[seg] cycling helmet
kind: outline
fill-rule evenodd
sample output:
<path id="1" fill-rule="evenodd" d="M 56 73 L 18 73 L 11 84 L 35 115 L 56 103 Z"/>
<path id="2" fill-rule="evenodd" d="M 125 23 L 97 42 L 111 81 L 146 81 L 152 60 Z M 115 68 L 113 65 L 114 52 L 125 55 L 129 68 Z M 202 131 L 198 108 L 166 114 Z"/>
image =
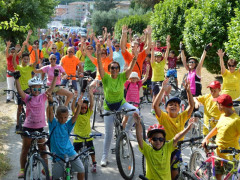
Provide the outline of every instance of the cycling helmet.
<path id="1" fill-rule="evenodd" d="M 89 103 L 89 99 L 87 97 L 83 97 L 82 99 L 83 103 L 89 104 L 87 103 Z"/>
<path id="2" fill-rule="evenodd" d="M 160 52 L 154 52 L 154 56 L 156 57 L 157 56 L 162 56 L 162 53 Z"/>
<path id="3" fill-rule="evenodd" d="M 164 129 L 164 126 L 157 124 L 153 124 L 155 125 L 150 126 L 147 131 L 147 138 L 151 138 L 152 136 L 155 132 L 159 132 L 163 134 L 163 135 L 165 139 L 166 133 Z"/>
<path id="4" fill-rule="evenodd" d="M 192 59 L 196 61 L 197 62 L 198 62 L 198 58 L 196 57 L 189 57 L 188 60 L 191 60 Z"/>
<path id="5" fill-rule="evenodd" d="M 33 78 L 28 81 L 28 85 L 29 87 L 35 85 L 43 85 L 43 83 L 41 79 L 37 77 L 35 77 Z"/>

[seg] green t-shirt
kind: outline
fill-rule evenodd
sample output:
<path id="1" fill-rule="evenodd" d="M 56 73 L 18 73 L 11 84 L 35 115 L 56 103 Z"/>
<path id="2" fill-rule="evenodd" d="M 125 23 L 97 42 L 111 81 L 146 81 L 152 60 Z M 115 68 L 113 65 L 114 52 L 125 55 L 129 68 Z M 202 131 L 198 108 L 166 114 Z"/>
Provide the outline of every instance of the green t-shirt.
<path id="1" fill-rule="evenodd" d="M 34 69 L 34 67 L 29 65 L 28 65 L 24 67 L 21 65 L 17 65 L 17 70 L 19 70 L 21 75 L 20 79 L 19 77 L 19 83 L 20 81 L 21 88 L 23 91 L 29 88 L 28 83 L 28 82 L 32 77 L 32 72 Z"/>
<path id="2" fill-rule="evenodd" d="M 126 73 L 124 71 L 123 73 L 119 73 L 118 77 L 115 79 L 111 78 L 111 77 L 109 74 L 105 73 L 103 78 L 102 80 L 104 91 L 104 96 L 107 102 L 112 103 L 116 103 L 122 101 L 121 105 L 123 105 L 126 101 L 124 98 L 124 83 L 125 83 L 127 79 L 126 77 Z M 104 108 L 105 110 L 109 110 L 109 109 L 105 101 L 104 102 Z"/>
<path id="3" fill-rule="evenodd" d="M 150 79 L 154 82 L 159 81 L 163 81 L 164 79 L 164 67 L 166 63 L 166 62 L 164 59 L 158 63 L 155 61 L 155 62 L 151 64 L 152 70 L 152 79 Z"/>
<path id="4" fill-rule="evenodd" d="M 90 133 L 91 133 L 90 118 L 93 113 L 94 112 L 88 109 L 87 113 L 85 114 L 79 114 L 76 121 L 74 128 L 74 134 L 78 135 L 82 137 L 89 137 Z M 74 139 L 73 143 L 74 142 L 84 142 L 84 140 L 82 139 Z M 87 140 L 88 141 L 92 140 L 92 138 Z"/>
<path id="5" fill-rule="evenodd" d="M 143 148 L 142 150 L 139 146 L 139 151 L 145 156 L 146 160 L 146 177 L 150 180 L 171 180 L 171 167 L 170 169 L 171 154 L 174 150 L 175 149 L 173 145 L 173 139 L 168 142 L 165 143 L 161 149 L 157 151 L 155 150 L 149 145 L 144 141 L 143 142 Z"/>
<path id="6" fill-rule="evenodd" d="M 96 70 L 96 67 L 89 58 L 87 55 L 85 58 L 84 69 L 84 71 L 91 71 L 92 72 Z M 93 52 L 92 56 L 95 57 L 95 55 Z"/>
<path id="7" fill-rule="evenodd" d="M 49 58 L 49 54 L 45 51 L 48 50 L 46 48 L 42 48 L 42 50 L 41 50 L 43 53 L 44 58 L 48 58 L 47 59 Z"/>

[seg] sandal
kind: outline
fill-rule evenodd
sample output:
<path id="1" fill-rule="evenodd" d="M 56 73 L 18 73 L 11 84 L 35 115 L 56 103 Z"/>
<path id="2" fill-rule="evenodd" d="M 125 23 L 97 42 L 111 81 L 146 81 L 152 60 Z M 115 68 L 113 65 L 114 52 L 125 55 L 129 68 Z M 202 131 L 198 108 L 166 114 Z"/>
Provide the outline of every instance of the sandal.
<path id="1" fill-rule="evenodd" d="M 20 169 L 19 173 L 18 174 L 18 178 L 24 178 L 24 169 Z"/>

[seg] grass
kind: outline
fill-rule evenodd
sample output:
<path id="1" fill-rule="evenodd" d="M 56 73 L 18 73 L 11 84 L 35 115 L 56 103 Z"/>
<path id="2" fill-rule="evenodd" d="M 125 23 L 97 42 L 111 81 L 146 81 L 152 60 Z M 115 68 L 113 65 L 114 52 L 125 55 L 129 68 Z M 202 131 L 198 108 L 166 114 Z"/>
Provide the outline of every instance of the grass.
<path id="1" fill-rule="evenodd" d="M 4 153 L 0 153 L 0 179 L 3 175 L 7 174 L 5 173 L 11 169 L 10 163 L 9 165 L 9 162 L 8 164 L 9 160 Z"/>

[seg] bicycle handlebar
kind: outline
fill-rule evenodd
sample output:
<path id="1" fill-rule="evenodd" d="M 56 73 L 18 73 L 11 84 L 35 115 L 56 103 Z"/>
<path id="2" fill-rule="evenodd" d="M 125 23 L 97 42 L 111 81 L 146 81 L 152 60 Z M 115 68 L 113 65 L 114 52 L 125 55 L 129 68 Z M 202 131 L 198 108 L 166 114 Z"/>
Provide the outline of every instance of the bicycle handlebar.
<path id="1" fill-rule="evenodd" d="M 74 134 L 70 134 L 70 136 L 72 136 L 82 139 L 86 140 L 91 138 L 94 137 L 98 136 L 102 136 L 102 134 L 100 133 L 98 134 L 90 134 L 90 136 L 88 137 L 84 137 Z"/>
<path id="2" fill-rule="evenodd" d="M 144 177 L 146 176 L 140 175 L 139 174 L 139 178 L 143 180 L 148 180 L 148 178 Z"/>
<path id="3" fill-rule="evenodd" d="M 196 111 L 196 113 L 195 111 L 193 115 L 194 117 L 203 118 L 203 112 L 199 111 Z"/>
<path id="4" fill-rule="evenodd" d="M 137 109 L 123 109 L 119 111 L 114 111 L 108 112 L 104 114 L 99 115 L 102 117 L 105 116 L 109 116 L 113 114 L 119 114 L 123 113 L 124 114 L 131 111 L 135 111 Z"/>
<path id="5" fill-rule="evenodd" d="M 189 144 L 192 144 L 196 141 L 204 138 L 202 137 L 204 136 L 198 136 L 200 137 L 196 137 L 185 140 L 181 141 L 178 141 L 177 145 L 178 143 L 178 147 L 179 146 L 184 143 L 189 142 L 191 143 Z"/>
<path id="6" fill-rule="evenodd" d="M 236 149 L 232 147 L 228 148 L 230 149 L 220 150 L 221 153 L 227 153 L 234 154 L 235 155 L 240 153 L 240 150 L 238 149 Z"/>
<path id="7" fill-rule="evenodd" d="M 11 90 L 4 90 L 4 92 L 13 92 L 16 97 L 17 97 L 17 91 Z"/>

